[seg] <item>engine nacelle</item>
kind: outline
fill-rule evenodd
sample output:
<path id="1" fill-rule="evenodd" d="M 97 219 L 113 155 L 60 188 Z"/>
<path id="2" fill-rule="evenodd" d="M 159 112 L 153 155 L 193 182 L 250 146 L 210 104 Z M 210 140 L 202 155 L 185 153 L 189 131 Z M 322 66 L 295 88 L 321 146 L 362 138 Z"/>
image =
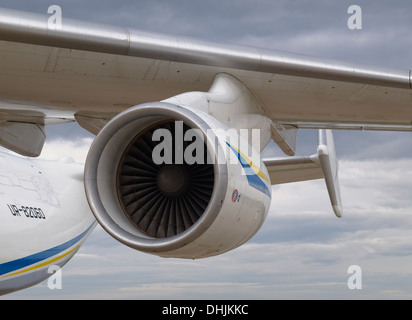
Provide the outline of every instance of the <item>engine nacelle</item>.
<path id="1" fill-rule="evenodd" d="M 131 108 L 115 117 L 101 130 L 90 149 L 85 168 L 85 184 L 88 201 L 96 218 L 105 230 L 119 241 L 137 250 L 165 257 L 176 257 L 193 259 L 217 255 L 235 248 L 249 240 L 259 229 L 266 218 L 271 200 L 271 187 L 267 172 L 256 150 L 235 132 L 235 140 L 231 130 L 209 115 L 192 109 L 164 102 L 145 104 Z M 230 131 L 230 142 L 227 138 Z"/>

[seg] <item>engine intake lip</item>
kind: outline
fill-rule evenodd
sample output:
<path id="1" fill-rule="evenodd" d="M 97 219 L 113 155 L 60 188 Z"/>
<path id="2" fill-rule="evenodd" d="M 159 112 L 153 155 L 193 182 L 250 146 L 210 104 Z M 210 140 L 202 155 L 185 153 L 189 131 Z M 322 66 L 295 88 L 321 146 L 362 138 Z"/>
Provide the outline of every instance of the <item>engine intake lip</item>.
<path id="1" fill-rule="evenodd" d="M 117 173 L 110 172 L 100 162 L 112 152 L 108 146 L 111 142 L 113 136 L 125 127 L 131 126 L 138 120 L 144 118 L 152 118 L 157 120 L 152 123 L 161 120 L 181 120 L 191 128 L 197 128 L 205 133 L 211 128 L 207 122 L 194 112 L 181 106 L 163 102 L 156 102 L 139 105 L 131 108 L 114 117 L 101 131 L 97 136 L 91 147 L 87 157 L 84 176 L 85 184 L 85 190 L 90 207 L 94 215 L 103 228 L 116 239 L 126 245 L 135 249 L 151 253 L 158 253 L 176 250 L 192 242 L 198 238 L 212 225 L 219 213 L 225 198 L 228 182 L 227 169 L 226 164 L 218 162 L 217 156 L 222 150 L 215 150 L 215 141 L 210 140 L 208 135 L 204 136 L 208 149 L 215 151 L 213 165 L 214 177 L 213 192 L 205 211 L 191 227 L 178 234 L 165 238 L 151 238 L 136 229 L 124 213 L 117 197 L 116 186 L 116 179 Z M 107 201 L 117 202 L 117 211 L 112 208 L 107 208 Z M 129 132 L 127 145 L 133 140 L 136 134 L 131 137 Z M 103 181 L 113 181 L 112 187 L 108 187 Z M 111 165 L 117 168 L 121 157 L 117 157 L 117 162 Z M 221 149 L 220 144 L 216 146 Z"/>

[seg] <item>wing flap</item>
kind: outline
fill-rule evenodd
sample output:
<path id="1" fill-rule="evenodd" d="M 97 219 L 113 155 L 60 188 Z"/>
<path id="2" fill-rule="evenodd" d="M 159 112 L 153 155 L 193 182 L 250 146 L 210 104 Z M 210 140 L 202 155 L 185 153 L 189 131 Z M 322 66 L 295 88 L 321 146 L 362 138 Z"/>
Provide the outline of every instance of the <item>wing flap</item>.
<path id="1" fill-rule="evenodd" d="M 268 171 L 269 175 L 272 185 L 296 182 L 311 180 L 320 179 L 324 177 L 320 164 L 316 155 L 315 156 L 307 157 L 280 158 L 276 159 L 264 159 L 264 163 Z"/>
<path id="2" fill-rule="evenodd" d="M 97 114 L 87 115 L 89 114 L 76 113 L 75 118 L 77 122 L 81 127 L 95 135 L 97 135 L 100 131 L 115 114 L 110 113 L 106 114 Z"/>
<path id="3" fill-rule="evenodd" d="M 9 122 L 5 122 L 0 124 L 0 145 L 1 145 L 22 155 L 26 156 L 35 157 L 39 156 L 43 147 L 45 141 L 46 135 L 45 131 L 44 126 L 37 124 L 31 123 Z"/>
<path id="4" fill-rule="evenodd" d="M 338 162 L 335 151 L 334 141 L 331 130 L 319 130 L 319 135 L 318 156 L 325 179 L 326 184 L 332 206 L 334 212 L 337 217 L 342 217 L 342 203 L 341 199 L 338 172 L 339 167 Z"/>

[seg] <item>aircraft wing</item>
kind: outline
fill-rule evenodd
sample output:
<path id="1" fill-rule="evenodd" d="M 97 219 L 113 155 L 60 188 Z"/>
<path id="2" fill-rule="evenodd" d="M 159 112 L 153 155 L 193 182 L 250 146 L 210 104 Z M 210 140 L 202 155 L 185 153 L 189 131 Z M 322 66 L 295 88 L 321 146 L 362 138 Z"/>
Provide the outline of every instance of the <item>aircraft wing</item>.
<path id="1" fill-rule="evenodd" d="M 91 132 L 97 133 L 100 127 L 116 114 L 134 105 L 149 101 L 159 101 L 183 92 L 192 91 L 207 91 L 217 73 L 227 72 L 241 81 L 260 103 L 266 115 L 279 128 L 333 128 L 412 131 L 411 71 L 361 65 L 272 50 L 209 42 L 149 33 L 128 28 L 109 26 L 73 20 L 63 17 L 62 28 L 50 28 L 48 22 L 49 16 L 4 9 L 0 9 L 0 70 L 0 113 L 2 121 L 43 125 L 47 123 L 76 120 Z M 279 144 L 287 154 L 294 154 L 293 145 L 282 145 L 282 140 Z"/>

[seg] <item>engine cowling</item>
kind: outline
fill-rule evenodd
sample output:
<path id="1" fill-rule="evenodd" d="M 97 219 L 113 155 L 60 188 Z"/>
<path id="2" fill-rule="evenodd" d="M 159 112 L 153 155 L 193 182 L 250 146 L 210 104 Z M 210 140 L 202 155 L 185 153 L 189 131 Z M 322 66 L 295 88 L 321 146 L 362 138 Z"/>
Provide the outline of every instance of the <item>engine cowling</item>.
<path id="1" fill-rule="evenodd" d="M 85 189 L 90 206 L 97 220 L 108 233 L 124 244 L 141 251 L 165 257 L 176 257 L 193 259 L 217 255 L 235 248 L 246 242 L 259 230 L 267 215 L 271 199 L 271 188 L 266 169 L 261 161 L 250 161 L 260 158 L 244 139 L 235 133 L 235 143 L 232 132 L 221 123 L 207 114 L 184 107 L 164 102 L 156 102 L 137 106 L 129 109 L 112 119 L 99 133 L 90 149 L 85 166 Z M 251 149 L 254 154 L 248 158 Z M 227 132 L 231 132 L 229 142 Z"/>

